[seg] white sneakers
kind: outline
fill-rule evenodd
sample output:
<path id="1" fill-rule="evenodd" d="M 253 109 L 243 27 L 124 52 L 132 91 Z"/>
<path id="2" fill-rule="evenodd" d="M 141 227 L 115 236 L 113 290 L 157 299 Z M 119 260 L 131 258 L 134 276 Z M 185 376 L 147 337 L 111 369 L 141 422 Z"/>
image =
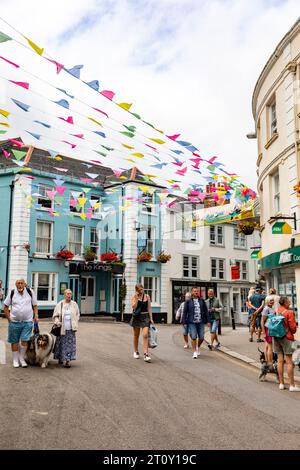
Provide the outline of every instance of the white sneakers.
<path id="1" fill-rule="evenodd" d="M 147 362 L 151 362 L 151 358 L 148 354 L 144 353 L 144 361 Z M 133 358 L 138 359 L 140 358 L 140 355 L 138 351 L 137 351 L 133 353 Z"/>
<path id="2" fill-rule="evenodd" d="M 300 392 L 300 388 L 299 387 L 295 385 L 296 386 L 290 386 L 289 389 L 290 392 Z"/>
<path id="3" fill-rule="evenodd" d="M 200 356 L 201 352 L 200 354 L 200 347 L 198 347 L 196 348 L 197 356 Z"/>
<path id="4" fill-rule="evenodd" d="M 296 385 L 294 386 L 290 386 L 289 389 L 290 392 L 300 392 L 300 388 Z M 285 385 L 281 383 L 279 386 L 279 390 L 283 390 L 285 389 Z"/>
<path id="5" fill-rule="evenodd" d="M 189 348 L 189 344 L 185 344 L 184 347 L 184 349 L 188 349 Z"/>
<path id="6" fill-rule="evenodd" d="M 147 354 L 145 352 L 144 357 L 144 361 L 147 362 L 151 362 L 151 357 Z"/>
<path id="7" fill-rule="evenodd" d="M 14 359 L 13 362 L 13 366 L 14 368 L 18 368 L 19 366 L 19 360 L 17 359 L 18 360 Z"/>
<path id="8" fill-rule="evenodd" d="M 194 352 L 193 355 L 193 359 L 197 359 L 198 357 L 198 356 L 197 352 Z"/>
<path id="9" fill-rule="evenodd" d="M 138 359 L 140 358 L 139 352 L 137 351 L 133 353 L 133 358 Z"/>
<path id="10" fill-rule="evenodd" d="M 24 356 L 26 348 L 21 348 L 20 352 L 18 351 L 13 351 L 13 366 L 14 368 L 18 368 L 20 365 L 24 368 L 28 367 L 27 366 L 27 364 L 24 358 Z"/>

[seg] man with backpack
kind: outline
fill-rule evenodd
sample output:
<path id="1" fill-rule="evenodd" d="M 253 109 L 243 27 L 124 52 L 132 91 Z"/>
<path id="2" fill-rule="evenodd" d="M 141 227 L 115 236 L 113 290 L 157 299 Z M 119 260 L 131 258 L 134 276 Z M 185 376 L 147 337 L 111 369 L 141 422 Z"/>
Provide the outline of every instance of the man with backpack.
<path id="1" fill-rule="evenodd" d="M 11 347 L 13 356 L 13 367 L 27 367 L 27 364 L 24 358 L 27 347 L 27 342 L 31 339 L 33 328 L 33 320 L 37 322 L 38 318 L 37 301 L 35 294 L 31 289 L 27 287 L 24 279 L 18 279 L 15 284 L 16 288 L 9 293 L 4 302 L 4 313 L 9 323 L 8 328 L 8 342 L 11 343 Z M 21 346 L 19 344 L 21 340 Z"/>
<path id="2" fill-rule="evenodd" d="M 292 352 L 293 354 L 292 344 L 297 328 L 293 311 L 289 310 L 290 304 L 288 297 L 280 297 L 279 302 L 279 307 L 276 315 L 281 317 L 276 324 L 276 317 L 270 318 L 268 329 L 269 335 L 273 337 L 273 350 L 278 356 L 278 361 L 279 389 L 284 390 L 285 389 L 284 380 L 284 358 L 286 360 L 289 382 L 289 392 L 299 392 L 300 388 L 295 385 L 294 376 L 294 366 L 292 360 Z"/>

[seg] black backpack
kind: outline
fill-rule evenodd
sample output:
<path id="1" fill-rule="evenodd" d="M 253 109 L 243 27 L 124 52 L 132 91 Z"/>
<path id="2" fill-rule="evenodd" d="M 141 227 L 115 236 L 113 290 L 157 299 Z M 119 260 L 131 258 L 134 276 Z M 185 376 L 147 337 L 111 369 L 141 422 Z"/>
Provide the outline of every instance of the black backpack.
<path id="1" fill-rule="evenodd" d="M 12 304 L 12 300 L 15 292 L 15 289 L 12 289 L 10 295 L 10 300 Z M 32 292 L 30 288 L 28 287 L 26 287 L 26 290 L 29 295 L 30 295 L 30 296 L 32 300 Z M 32 304 L 32 308 L 33 310 L 33 306 Z"/>

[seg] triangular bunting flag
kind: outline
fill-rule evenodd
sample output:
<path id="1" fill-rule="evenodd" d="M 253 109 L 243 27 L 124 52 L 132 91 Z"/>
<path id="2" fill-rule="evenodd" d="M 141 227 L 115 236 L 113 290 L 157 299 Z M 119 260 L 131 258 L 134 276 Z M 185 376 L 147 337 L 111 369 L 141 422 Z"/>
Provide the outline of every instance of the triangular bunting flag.
<path id="1" fill-rule="evenodd" d="M 19 107 L 25 111 L 28 112 L 28 111 L 30 107 L 30 106 L 23 103 L 15 99 L 11 98 L 12 101 Z"/>
<path id="2" fill-rule="evenodd" d="M 31 46 L 33 50 L 34 49 L 37 54 L 42 55 L 44 50 L 45 49 L 41 48 L 38 46 L 33 42 L 25 36 L 23 36 L 28 42 L 30 46 Z"/>
<path id="3" fill-rule="evenodd" d="M 18 161 L 22 160 L 27 153 L 26 151 L 14 150 L 13 148 L 12 151 L 14 155 L 17 160 Z"/>
<path id="4" fill-rule="evenodd" d="M 67 69 L 65 68 L 66 71 L 75 77 L 79 79 L 80 79 L 80 72 L 83 67 L 83 65 L 77 65 L 70 69 Z"/>

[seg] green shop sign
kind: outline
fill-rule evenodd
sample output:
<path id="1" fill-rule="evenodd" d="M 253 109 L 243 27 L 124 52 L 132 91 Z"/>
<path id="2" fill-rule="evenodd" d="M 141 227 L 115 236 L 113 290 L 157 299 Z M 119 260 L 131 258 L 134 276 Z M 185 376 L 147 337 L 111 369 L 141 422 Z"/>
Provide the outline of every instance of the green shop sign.
<path id="1" fill-rule="evenodd" d="M 260 261 L 261 263 L 261 270 L 264 271 L 275 268 L 279 268 L 282 266 L 300 263 L 300 246 L 292 248 L 278 252 L 272 254 L 262 258 Z"/>
<path id="2" fill-rule="evenodd" d="M 291 234 L 292 232 L 291 226 L 288 223 L 284 222 L 276 222 L 272 227 L 272 234 Z"/>

